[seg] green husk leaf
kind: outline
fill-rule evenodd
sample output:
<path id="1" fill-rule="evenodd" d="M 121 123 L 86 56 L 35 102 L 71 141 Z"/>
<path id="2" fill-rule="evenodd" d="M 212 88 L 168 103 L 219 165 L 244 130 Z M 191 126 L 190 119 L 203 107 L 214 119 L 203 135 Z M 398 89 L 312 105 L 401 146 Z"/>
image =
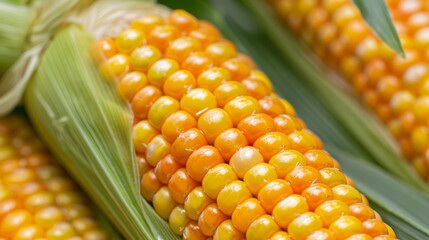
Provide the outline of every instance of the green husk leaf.
<path id="1" fill-rule="evenodd" d="M 19 6 L 20 2 L 15 2 L 15 4 L 2 4 L 5 9 L 27 9 L 28 16 L 24 16 L 18 20 L 9 15 L 10 19 L 6 20 L 6 29 L 10 29 L 3 33 L 10 35 L 10 31 L 15 30 L 24 35 L 17 35 L 16 42 L 20 45 L 13 50 L 18 58 L 12 58 L 7 61 L 0 80 L 0 116 L 7 114 L 20 104 L 23 93 L 28 82 L 37 67 L 41 53 L 49 42 L 54 33 L 64 21 L 70 12 L 86 5 L 93 0 L 71 0 L 67 1 L 47 0 L 34 0 L 27 6 L 23 5 Z M 27 28 L 14 28 L 23 23 L 27 23 Z M 14 24 L 7 22 L 15 20 Z M 3 36 L 7 39 L 8 35 Z"/>
<path id="2" fill-rule="evenodd" d="M 369 1 L 365 0 L 353 0 L 353 1 L 360 11 L 362 16 L 368 24 L 381 39 L 390 47 L 397 53 L 404 58 L 405 54 L 403 49 L 397 32 L 395 28 L 393 23 L 392 18 L 384 0 L 373 0 Z"/>
<path id="3" fill-rule="evenodd" d="M 26 35 L 29 30 L 31 23 L 31 21 L 34 17 L 34 13 L 30 7 L 26 6 L 14 5 L 4 2 L 0 2 L 0 78 L 5 72 L 19 57 L 22 52 L 24 46 Z"/>
<path id="4" fill-rule="evenodd" d="M 313 89 L 308 87 L 308 82 L 301 80 L 306 76 L 296 69 L 296 64 L 291 64 L 268 39 L 254 21 L 256 15 L 251 15 L 236 2 L 227 0 L 212 0 L 212 4 L 197 0 L 188 0 L 189 5 L 184 6 L 173 0 L 162 0 L 161 2 L 175 8 L 184 8 L 199 17 L 213 22 L 232 40 L 238 45 L 241 51 L 249 54 L 261 69 L 270 77 L 277 92 L 291 102 L 300 116 L 306 123 L 312 131 L 316 132 L 322 139 L 330 153 L 335 156 L 342 166 L 343 170 L 356 182 L 358 187 L 372 202 L 374 207 L 381 215 L 386 222 L 392 226 L 400 239 L 426 239 L 428 226 L 427 213 L 428 198 L 426 194 L 413 189 L 383 170 L 368 162 L 371 158 L 374 162 L 373 150 L 367 151 L 367 143 L 361 138 L 357 138 L 336 114 L 332 113 L 332 106 L 327 106 L 322 98 Z M 297 45 L 286 45 L 290 42 L 284 42 L 284 44 L 292 49 Z M 295 57 L 301 55 L 295 53 Z"/>
<path id="5" fill-rule="evenodd" d="M 44 54 L 42 58 L 36 74 L 27 88 L 25 96 L 25 105 L 31 119 L 39 133 L 45 140 L 55 155 L 127 239 L 173 239 L 177 238 L 171 231 L 167 223 L 159 217 L 146 201 L 140 196 L 138 187 L 139 183 L 136 162 L 131 140 L 132 124 L 132 115 L 128 107 L 121 100 L 112 84 L 101 78 L 97 67 L 91 54 L 94 39 L 90 33 L 75 25 L 70 25 L 57 34 Z"/>
<path id="6" fill-rule="evenodd" d="M 305 87 L 309 89 L 311 94 L 321 101 L 329 112 L 348 133 L 360 145 L 369 153 L 369 158 L 365 157 L 362 159 L 370 160 L 375 162 L 395 175 L 411 185 L 424 191 L 429 191 L 427 186 L 410 165 L 400 155 L 393 139 L 382 124 L 376 120 L 372 114 L 354 99 L 346 95 L 328 81 L 331 76 L 320 62 L 315 60 L 313 56 L 305 45 L 299 43 L 293 35 L 287 31 L 285 27 L 280 24 L 275 15 L 263 1 L 250 1 L 240 0 L 254 15 L 258 23 L 265 31 L 275 45 L 282 58 L 299 76 L 301 81 L 305 82 Z M 336 141 L 339 147 L 342 145 L 340 141 Z M 313 107 L 312 110 L 317 111 Z M 318 132 L 317 128 L 314 132 Z"/>

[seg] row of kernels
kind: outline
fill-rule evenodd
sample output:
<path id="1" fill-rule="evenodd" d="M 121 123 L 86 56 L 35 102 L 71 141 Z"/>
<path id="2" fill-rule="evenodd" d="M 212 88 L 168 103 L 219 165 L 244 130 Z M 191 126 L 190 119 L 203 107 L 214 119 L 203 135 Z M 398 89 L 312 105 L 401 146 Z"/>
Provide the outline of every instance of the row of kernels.
<path id="1" fill-rule="evenodd" d="M 34 134 L 22 117 L 11 116 L 0 120 L 0 135 L 2 140 L 0 144 L 0 170 L 1 174 L 0 183 L 0 237 L 19 239 L 29 239 L 46 237 L 48 239 L 61 239 L 75 237 L 85 239 L 109 239 L 106 234 L 97 223 L 91 210 L 86 206 L 87 200 L 79 191 L 74 183 L 67 177 L 65 172 L 52 162 L 52 158 Z"/>

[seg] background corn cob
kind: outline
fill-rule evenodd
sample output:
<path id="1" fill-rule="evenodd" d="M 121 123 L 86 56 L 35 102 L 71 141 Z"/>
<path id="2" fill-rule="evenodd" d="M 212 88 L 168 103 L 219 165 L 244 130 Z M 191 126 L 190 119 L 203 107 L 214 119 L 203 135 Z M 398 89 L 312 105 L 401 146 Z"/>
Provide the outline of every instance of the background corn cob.
<path id="1" fill-rule="evenodd" d="M 362 18 L 358 10 L 350 0 L 303 1 L 275 0 L 270 2 L 274 8 L 289 27 L 305 40 L 320 58 L 339 72 L 350 82 L 366 104 L 374 110 L 379 117 L 388 127 L 397 140 L 404 155 L 412 164 L 424 179 L 429 180 L 429 160 L 428 156 L 429 141 L 427 88 L 428 84 L 427 58 L 426 49 L 428 42 L 427 34 L 429 25 L 428 4 L 424 1 L 387 1 L 406 54 L 406 59 L 397 56 L 371 32 Z"/>
<path id="2" fill-rule="evenodd" d="M 119 80 L 118 87 L 119 93 L 130 102 L 135 117 L 133 139 L 140 168 L 142 196 L 151 202 L 160 216 L 169 221 L 172 231 L 186 239 L 240 239 L 245 237 L 249 239 L 322 239 L 346 239 L 394 239 L 394 233 L 367 204 L 365 198 L 353 187 L 353 183 L 340 170 L 339 164 L 323 150 L 321 141 L 307 129 L 290 104 L 273 93 L 271 83 L 249 58 L 237 52 L 235 46 L 221 37 L 220 33 L 209 23 L 200 21 L 184 11 L 178 10 L 172 12 L 167 19 L 157 16 L 147 16 L 132 22 L 131 27 L 115 37 L 102 39 L 98 44 L 108 59 L 101 71 L 110 71 Z"/>
<path id="3" fill-rule="evenodd" d="M 54 163 L 52 158 L 47 150 L 34 134 L 31 128 L 23 118 L 17 115 L 0 118 L 0 239 L 11 239 L 15 240 L 34 239 L 111 239 L 99 224 L 99 223 L 85 196 L 75 184 L 59 166 Z"/>

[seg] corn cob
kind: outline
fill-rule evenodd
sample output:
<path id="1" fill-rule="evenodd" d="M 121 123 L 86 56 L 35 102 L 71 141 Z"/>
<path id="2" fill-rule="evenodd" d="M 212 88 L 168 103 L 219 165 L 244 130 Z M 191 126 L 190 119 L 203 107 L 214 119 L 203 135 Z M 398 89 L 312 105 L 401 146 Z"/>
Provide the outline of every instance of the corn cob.
<path id="1" fill-rule="evenodd" d="M 166 17 L 148 15 L 131 22 L 131 27 L 114 37 L 106 37 L 97 43 L 106 58 L 102 71 L 109 70 L 118 81 L 118 92 L 130 103 L 134 116 L 133 142 L 138 161 L 141 179 L 140 187 L 142 196 L 151 203 L 158 214 L 169 222 L 172 230 L 184 239 L 396 239 L 393 231 L 368 204 L 365 197 L 355 189 L 352 181 L 341 172 L 338 162 L 322 149 L 322 143 L 295 114 L 293 107 L 274 93 L 269 78 L 258 69 L 250 58 L 238 52 L 233 44 L 222 37 L 219 31 L 208 22 L 200 21 L 183 10 L 174 10 Z"/>
<path id="2" fill-rule="evenodd" d="M 283 21 L 299 36 L 306 42 L 323 61 L 332 67 L 348 80 L 364 103 L 375 112 L 381 121 L 385 123 L 397 140 L 403 154 L 411 163 L 424 180 L 429 181 L 429 104 L 428 95 L 429 79 L 427 47 L 429 43 L 429 4 L 423 0 L 390 0 L 386 1 L 391 12 L 394 23 L 405 50 L 406 58 L 404 59 L 397 55 L 378 39 L 365 23 L 358 10 L 351 0 L 303 0 L 299 1 L 287 0 L 269 0 L 270 3 Z"/>
<path id="3" fill-rule="evenodd" d="M 55 164 L 43 144 L 39 141 L 23 118 L 16 116 L 10 116 L 0 119 L 0 239 L 22 240 L 27 239 L 71 239 L 75 240 L 82 239 L 92 239 L 96 240 L 109 239 L 107 233 L 99 225 L 93 211 L 91 210 L 86 197 L 60 167 Z"/>

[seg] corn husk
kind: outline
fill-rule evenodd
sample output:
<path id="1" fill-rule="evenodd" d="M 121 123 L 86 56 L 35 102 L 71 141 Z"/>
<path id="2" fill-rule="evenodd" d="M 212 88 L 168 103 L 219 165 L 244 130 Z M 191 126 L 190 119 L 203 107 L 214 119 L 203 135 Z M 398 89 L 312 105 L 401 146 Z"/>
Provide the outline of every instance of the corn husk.
<path id="1" fill-rule="evenodd" d="M 89 4 L 92 0 L 72 0 L 68 1 L 46 0 L 36 0 L 28 3 L 25 1 L 12 1 L 0 2 L 0 37 L 0 94 L 0 116 L 4 115 L 12 111 L 20 102 L 27 83 L 37 67 L 41 54 L 49 43 L 52 36 L 72 11 L 84 7 Z"/>

